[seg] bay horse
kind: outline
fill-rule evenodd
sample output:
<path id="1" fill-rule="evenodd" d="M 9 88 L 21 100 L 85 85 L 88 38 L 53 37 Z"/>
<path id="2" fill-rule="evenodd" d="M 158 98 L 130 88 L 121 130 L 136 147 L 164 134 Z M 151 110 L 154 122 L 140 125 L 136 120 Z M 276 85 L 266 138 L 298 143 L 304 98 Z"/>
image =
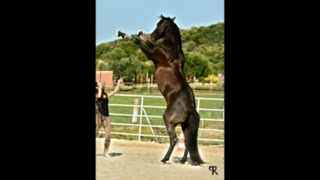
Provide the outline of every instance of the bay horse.
<path id="1" fill-rule="evenodd" d="M 167 107 L 163 115 L 163 119 L 170 139 L 170 145 L 168 150 L 164 157 L 161 161 L 164 163 L 169 160 L 175 145 L 178 139 L 176 134 L 175 127 L 180 124 L 184 133 L 186 149 L 180 163 L 186 163 L 188 152 L 190 152 L 190 157 L 194 165 L 198 165 L 204 163 L 200 156 L 198 149 L 197 140 L 200 117 L 196 109 L 195 98 L 193 92 L 186 79 L 184 72 L 184 62 L 185 62 L 180 33 L 178 26 L 174 22 L 175 18 L 165 17 L 162 14 L 156 28 L 151 34 L 150 39 L 145 41 L 137 36 L 132 36 L 130 39 L 139 47 L 149 60 L 153 61 L 155 68 L 155 74 L 159 90 L 166 100 Z M 123 38 L 128 37 L 125 33 L 119 32 L 118 36 L 122 36 Z M 155 42 L 163 37 L 163 41 L 157 46 Z"/>

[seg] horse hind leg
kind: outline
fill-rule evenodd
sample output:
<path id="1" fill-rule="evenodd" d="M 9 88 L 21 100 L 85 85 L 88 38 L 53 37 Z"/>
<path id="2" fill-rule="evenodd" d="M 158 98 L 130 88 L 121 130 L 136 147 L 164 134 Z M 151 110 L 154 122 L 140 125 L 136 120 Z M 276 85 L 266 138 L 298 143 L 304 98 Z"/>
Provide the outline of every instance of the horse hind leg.
<path id="1" fill-rule="evenodd" d="M 193 112 L 189 118 L 188 121 L 189 121 L 189 125 L 187 129 L 188 129 L 189 133 L 188 138 L 189 136 L 188 143 L 188 148 L 190 153 L 190 157 L 193 162 L 194 166 L 195 165 L 203 164 L 204 162 L 201 158 L 198 149 L 197 142 L 198 130 L 200 119 L 199 115 L 197 112 Z"/>
<path id="2" fill-rule="evenodd" d="M 173 125 L 166 123 L 167 131 L 169 135 L 170 141 L 170 146 L 165 156 L 161 161 L 164 163 L 166 163 L 166 161 L 168 161 L 171 155 L 175 145 L 177 141 L 177 136 L 175 130 L 175 125 Z"/>

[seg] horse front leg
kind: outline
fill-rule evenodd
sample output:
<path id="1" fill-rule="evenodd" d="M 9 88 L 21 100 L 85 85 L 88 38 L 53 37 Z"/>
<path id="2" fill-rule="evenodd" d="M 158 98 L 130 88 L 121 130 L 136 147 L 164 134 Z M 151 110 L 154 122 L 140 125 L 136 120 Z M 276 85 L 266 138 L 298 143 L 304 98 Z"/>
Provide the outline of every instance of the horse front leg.
<path id="1" fill-rule="evenodd" d="M 164 163 L 166 163 L 166 161 L 168 161 L 171 155 L 175 145 L 177 141 L 177 136 L 175 130 L 175 125 L 170 124 L 166 123 L 167 130 L 170 140 L 170 146 L 165 156 L 161 161 Z"/>
<path id="2" fill-rule="evenodd" d="M 149 40 L 143 41 L 142 40 L 138 35 L 131 35 L 131 36 L 125 33 L 120 31 L 116 31 L 115 33 L 118 37 L 122 37 L 123 39 L 130 40 L 136 44 L 143 52 L 147 57 L 147 58 L 151 60 L 152 59 L 152 55 L 154 52 L 155 47 L 156 47 L 154 43 Z"/>
<path id="3" fill-rule="evenodd" d="M 143 42 L 140 38 L 136 37 L 133 37 L 131 40 L 138 46 L 147 57 L 148 59 L 152 60 L 153 58 L 152 59 L 152 54 L 154 54 L 155 47 L 153 43 L 148 40 L 145 42 Z"/>
<path id="4" fill-rule="evenodd" d="M 183 156 L 180 162 L 182 164 L 183 164 L 187 161 L 188 149 L 188 144 L 189 132 L 187 126 L 188 128 L 188 124 L 185 122 L 181 124 L 182 129 L 184 134 L 185 142 L 185 151 Z"/>

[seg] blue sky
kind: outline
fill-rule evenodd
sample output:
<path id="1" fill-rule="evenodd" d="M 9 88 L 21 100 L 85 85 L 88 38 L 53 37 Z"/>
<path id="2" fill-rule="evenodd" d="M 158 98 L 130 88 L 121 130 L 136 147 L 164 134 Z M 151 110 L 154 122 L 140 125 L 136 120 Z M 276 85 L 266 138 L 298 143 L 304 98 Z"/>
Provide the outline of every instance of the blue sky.
<path id="1" fill-rule="evenodd" d="M 180 29 L 188 29 L 194 26 L 198 27 L 201 26 L 206 26 L 220 22 L 224 22 L 224 0 L 156 0 L 96 0 L 96 44 L 112 41 L 118 39 L 114 34 L 114 30 L 120 30 L 129 34 L 135 34 L 139 28 L 149 34 L 154 30 L 161 14 L 166 17 L 176 17 L 175 22 Z"/>

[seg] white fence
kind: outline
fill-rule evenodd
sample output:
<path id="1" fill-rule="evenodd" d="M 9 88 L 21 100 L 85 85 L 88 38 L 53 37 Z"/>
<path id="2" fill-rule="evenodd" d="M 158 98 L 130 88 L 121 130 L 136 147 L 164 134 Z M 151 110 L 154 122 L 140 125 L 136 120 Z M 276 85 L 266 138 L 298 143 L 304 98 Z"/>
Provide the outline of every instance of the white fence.
<path id="1" fill-rule="evenodd" d="M 147 98 L 160 99 L 164 100 L 163 96 L 153 96 L 139 95 L 119 94 L 114 95 L 119 96 L 138 99 L 139 97 L 139 105 L 136 100 L 133 104 L 113 104 L 112 99 L 110 100 L 109 109 L 112 107 L 132 107 L 133 109 L 132 113 L 115 113 L 110 110 L 110 114 L 112 121 L 111 123 L 112 127 L 117 126 L 138 127 L 139 129 L 138 133 L 116 132 L 113 131 L 114 128 L 112 128 L 111 134 L 137 136 L 139 141 L 141 141 L 141 137 L 166 138 L 169 138 L 168 135 L 160 135 L 155 132 L 153 128 L 163 128 L 164 130 L 167 128 L 163 125 L 159 125 L 153 124 L 153 119 L 162 119 L 162 115 L 156 115 L 149 112 L 145 109 L 158 109 L 164 111 L 167 106 L 160 106 L 148 105 L 144 103 Z M 224 128 L 216 129 L 218 128 L 208 128 L 204 127 L 205 121 L 212 122 L 217 122 L 224 123 L 224 99 L 222 98 L 206 98 L 196 97 L 197 110 L 200 115 L 200 119 L 199 134 L 202 130 L 207 132 L 205 133 L 216 132 L 222 133 L 224 137 Z M 201 101 L 218 101 L 223 107 L 221 108 L 201 108 Z M 202 112 L 221 112 L 221 117 L 213 118 L 201 117 Z M 132 123 L 126 123 L 114 122 L 114 120 L 120 117 L 132 117 Z M 201 141 L 207 141 L 224 142 L 224 138 L 213 138 L 208 137 L 204 138 L 199 137 L 198 140 Z M 149 127 L 152 132 L 149 134 L 142 134 L 142 127 Z M 147 121 L 147 125 L 142 123 L 144 117 Z M 175 128 L 181 130 L 180 125 Z M 99 133 L 104 133 L 104 131 L 99 131 Z"/>

